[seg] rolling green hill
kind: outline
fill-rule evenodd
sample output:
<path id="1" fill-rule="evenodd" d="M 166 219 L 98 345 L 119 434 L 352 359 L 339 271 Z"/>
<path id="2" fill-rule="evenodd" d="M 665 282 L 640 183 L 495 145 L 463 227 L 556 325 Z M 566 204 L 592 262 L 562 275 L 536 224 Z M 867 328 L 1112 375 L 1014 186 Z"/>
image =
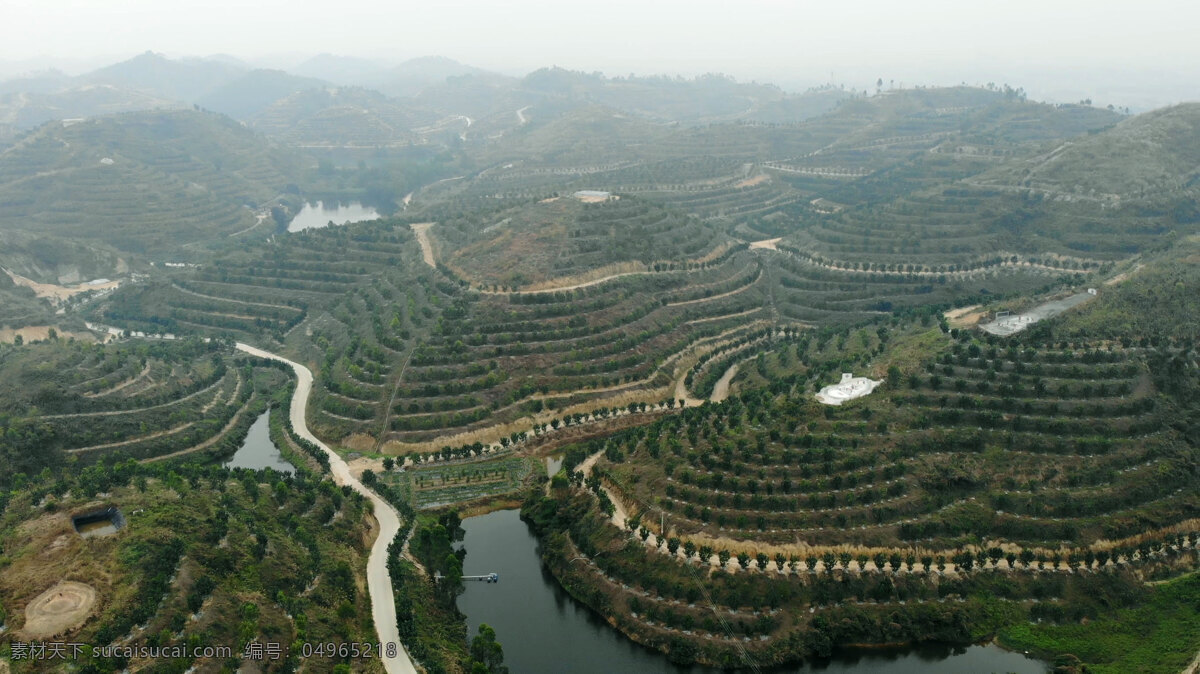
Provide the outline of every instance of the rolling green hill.
<path id="1" fill-rule="evenodd" d="M 1157 110 L 1129 118 L 1103 131 L 1065 140 L 1023 160 L 1011 162 L 978 176 L 977 182 L 981 185 L 1039 193 L 1054 201 L 1098 203 L 1112 207 L 1128 202 L 1139 203 L 1194 199 L 1200 178 L 1200 104 L 1190 103 Z"/>
<path id="2" fill-rule="evenodd" d="M 273 204 L 288 190 L 295 191 L 296 174 L 307 165 L 305 158 L 270 144 L 226 117 L 188 110 L 173 112 L 142 112 L 92 119 L 74 124 L 50 123 L 26 135 L 0 154 L 0 228 L 37 231 L 106 243 L 122 250 L 153 255 L 180 256 L 186 246 L 220 240 L 256 226 L 255 213 Z M 266 225 L 250 236 L 265 237 L 272 229 Z"/>
<path id="3" fill-rule="evenodd" d="M 619 196 L 600 203 L 586 203 L 572 196 L 535 200 L 505 208 L 445 220 L 433 233 L 443 244 L 446 265 L 477 286 L 535 287 L 551 279 L 578 277 L 611 267 L 614 273 L 649 269 L 655 262 L 684 266 L 718 256 L 733 243 L 698 220 L 636 198 Z"/>

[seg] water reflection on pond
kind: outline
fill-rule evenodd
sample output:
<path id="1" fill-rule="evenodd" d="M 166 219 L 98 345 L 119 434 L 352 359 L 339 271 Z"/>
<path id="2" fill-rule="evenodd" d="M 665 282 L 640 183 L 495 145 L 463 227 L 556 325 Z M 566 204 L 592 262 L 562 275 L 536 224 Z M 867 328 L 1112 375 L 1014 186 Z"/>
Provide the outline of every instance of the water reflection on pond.
<path id="1" fill-rule="evenodd" d="M 505 662 L 512 672 L 571 672 L 575 674 L 607 674 L 612 672 L 711 673 L 722 671 L 704 667 L 681 667 L 670 663 L 664 655 L 635 644 L 566 593 L 540 564 L 536 541 L 516 510 L 504 510 L 464 520 L 466 553 L 464 575 L 500 574 L 500 583 L 467 583 L 457 605 L 467 617 L 469 636 L 475 635 L 481 622 L 493 627 L 504 650 Z M 884 673 L 895 674 L 946 674 L 964 672 L 1014 672 L 1020 674 L 1041 674 L 1048 671 L 1044 663 L 992 646 L 929 646 L 896 650 L 874 650 L 840 654 L 831 661 L 769 670 L 777 672 L 848 674 Z"/>
<path id="2" fill-rule="evenodd" d="M 364 206 L 360 203 L 352 202 L 342 204 L 331 202 L 327 205 L 323 201 L 319 201 L 314 204 L 307 202 L 288 225 L 288 232 L 296 232 L 312 228 L 322 228 L 327 226 L 332 222 L 335 226 L 354 222 L 374 220 L 379 218 L 380 214 L 372 208 Z"/>
<path id="3" fill-rule="evenodd" d="M 230 460 L 223 464 L 226 468 L 245 468 L 255 470 L 270 468 L 282 473 L 294 473 L 295 467 L 283 457 L 280 451 L 270 439 L 269 428 L 269 412 L 264 412 L 252 425 L 241 447 Z"/>

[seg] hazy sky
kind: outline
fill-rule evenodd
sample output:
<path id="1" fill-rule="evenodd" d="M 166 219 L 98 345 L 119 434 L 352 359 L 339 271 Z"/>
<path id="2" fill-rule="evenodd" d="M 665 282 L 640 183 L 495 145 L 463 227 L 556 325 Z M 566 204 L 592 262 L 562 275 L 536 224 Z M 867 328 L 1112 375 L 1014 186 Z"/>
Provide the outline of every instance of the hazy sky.
<path id="1" fill-rule="evenodd" d="M 422 2 L 367 0 L 0 0 L 0 60 L 34 63 L 33 57 L 122 59 L 149 49 L 174 56 L 224 53 L 280 67 L 320 52 L 399 60 L 429 53 L 448 56 L 474 65 L 515 74 L 551 64 L 608 74 L 721 71 L 742 78 L 797 84 L 836 81 L 861 87 L 877 76 L 909 83 L 1010 82 L 1036 91 L 1039 79 L 1087 92 L 1090 81 L 1106 83 L 1109 91 L 1136 90 L 1159 80 L 1177 98 L 1200 98 L 1200 42 L 1195 33 L 1200 21 L 1200 2 L 1173 0 L 1142 0 L 1133 4 L 1098 0 L 1005 0 L 985 3 L 968 0 L 811 1 L 759 0 L 602 0 L 586 3 L 537 0 L 449 0 Z"/>

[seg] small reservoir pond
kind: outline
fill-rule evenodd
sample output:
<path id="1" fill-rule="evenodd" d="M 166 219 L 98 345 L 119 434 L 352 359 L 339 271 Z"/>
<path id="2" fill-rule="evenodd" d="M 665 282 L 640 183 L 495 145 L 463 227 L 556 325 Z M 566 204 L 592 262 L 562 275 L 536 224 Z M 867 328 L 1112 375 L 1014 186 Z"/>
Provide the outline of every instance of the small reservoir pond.
<path id="1" fill-rule="evenodd" d="M 712 668 L 675 666 L 663 655 L 632 642 L 583 605 L 571 598 L 541 565 L 536 539 L 515 510 L 503 510 L 464 520 L 466 554 L 464 575 L 499 574 L 499 583 L 466 583 L 457 605 L 467 617 L 468 637 L 476 635 L 481 622 L 493 627 L 504 652 L 505 663 L 513 673 L 569 671 L 575 674 L 608 674 L 612 672 L 709 673 L 721 672 Z M 847 674 L 945 674 L 965 672 L 1013 672 L 1019 674 L 1042 674 L 1048 670 L 1046 664 L 991 645 L 958 647 L 936 645 L 896 650 L 857 651 L 837 655 L 830 661 L 768 670 L 773 672 Z"/>
<path id="2" fill-rule="evenodd" d="M 82 514 L 72 517 L 72 522 L 75 529 L 82 538 L 88 538 L 104 536 L 114 534 L 125 526 L 126 521 L 120 510 L 114 507 Z"/>
<path id="3" fill-rule="evenodd" d="M 228 468 L 244 468 L 255 470 L 270 468 L 282 473 L 294 473 L 295 467 L 283 457 L 280 451 L 271 440 L 269 434 L 269 411 L 262 414 L 251 427 L 242 445 L 230 460 L 222 465 Z"/>
<path id="4" fill-rule="evenodd" d="M 327 227 L 330 223 L 340 225 L 355 222 L 375 220 L 379 218 L 380 214 L 372 208 L 353 202 L 343 204 L 331 203 L 327 205 L 321 201 L 314 203 L 307 203 L 288 225 L 288 232 L 297 232 L 307 229 Z"/>

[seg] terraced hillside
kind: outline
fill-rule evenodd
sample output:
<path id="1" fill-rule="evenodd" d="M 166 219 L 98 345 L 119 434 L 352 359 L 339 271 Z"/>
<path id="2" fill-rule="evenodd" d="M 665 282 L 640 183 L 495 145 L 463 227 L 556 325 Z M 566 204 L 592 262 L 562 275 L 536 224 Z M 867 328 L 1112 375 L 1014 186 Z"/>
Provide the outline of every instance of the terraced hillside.
<path id="1" fill-rule="evenodd" d="M 705 405 L 567 451 L 567 473 L 556 479 L 548 497 L 531 496 L 523 512 L 540 531 L 549 566 L 573 593 L 641 642 L 669 652 L 676 661 L 752 666 L 826 653 L 838 644 L 933 639 L 969 640 L 1026 620 L 1075 621 L 1143 601 L 1143 579 L 1183 574 L 1197 565 L 1197 449 L 1185 426 L 1168 423 L 1188 399 L 1158 393 L 1158 350 L 1110 343 L 1062 342 L 1035 336 L 1006 341 L 920 325 L 921 321 L 800 337 L 746 363 L 738 377 L 742 393 L 719 405 Z M 811 394 L 846 369 L 887 379 L 877 393 L 838 407 L 820 406 Z"/>
<path id="2" fill-rule="evenodd" d="M 782 242 L 773 258 L 778 287 L 774 296 L 781 314 L 790 318 L 815 324 L 859 323 L 930 306 L 944 306 L 967 301 L 978 301 L 991 295 L 1004 295 L 1059 283 L 1068 270 L 1041 263 L 1026 263 L 1016 256 L 995 256 L 976 260 L 973 265 L 926 265 L 920 263 L 930 259 L 920 255 L 899 256 L 893 259 L 908 260 L 908 264 L 900 263 L 831 261 Z"/>
<path id="3" fill-rule="evenodd" d="M 197 269 L 185 269 L 154 281 L 128 286 L 96 310 L 98 320 L 136 331 L 232 336 L 256 343 L 286 343 L 320 364 L 313 422 L 328 437 L 360 436 L 409 443 L 472 430 L 602 398 L 612 398 L 648 389 L 670 397 L 677 363 L 734 334 L 770 325 L 768 278 L 758 255 L 701 239 L 691 263 L 641 264 L 633 274 L 588 282 L 573 290 L 503 292 L 471 289 L 465 281 L 427 264 L 409 228 L 394 221 L 315 230 L 278 237 L 270 244 L 227 255 Z M 689 232 L 716 238 L 709 229 L 649 205 L 641 210 L 683 226 L 662 232 L 668 240 L 687 247 Z M 583 238 L 562 237 L 558 245 L 577 251 L 590 244 Z M 587 254 L 582 254 L 559 274 L 586 268 Z M 623 208 L 604 227 L 613 228 L 636 209 Z M 569 206 L 585 214 L 599 207 Z"/>
<path id="4" fill-rule="evenodd" d="M 875 203 L 984 172 L 998 163 L 1036 153 L 1040 143 L 1102 128 L 1121 119 L 1118 114 L 1085 106 L 1053 106 L 1025 101 L 1021 92 L 959 87 L 895 91 L 869 98 L 845 98 L 825 114 L 787 124 L 717 124 L 696 128 L 663 126 L 604 107 L 578 108 L 523 127 L 471 152 L 486 169 L 455 188 L 466 193 L 523 195 L 543 194 L 550 190 L 605 189 L 659 200 L 753 238 L 790 232 L 820 213 L 862 203 Z"/>
<path id="5" fill-rule="evenodd" d="M 892 383 L 888 392 L 856 405 L 825 411 L 809 397 L 766 405 L 764 418 L 811 419 L 791 433 L 745 432 L 766 400 L 753 399 L 726 406 L 725 416 L 680 428 L 688 441 L 651 449 L 637 461 L 612 469 L 613 481 L 628 487 L 633 502 L 655 504 L 673 514 L 680 533 L 780 543 L 802 540 L 811 545 L 857 544 L 875 546 L 920 545 L 953 547 L 958 537 L 969 535 L 1039 545 L 1121 538 L 1139 533 L 1136 527 L 1152 521 L 1163 527 L 1193 516 L 1197 503 L 1179 437 L 1164 431 L 1150 380 L 1138 352 L 1079 349 L 998 347 L 958 340 L 920 371 Z M 805 360 L 807 344 L 801 343 L 792 359 Z"/>
<path id="6" fill-rule="evenodd" d="M 455 299 L 441 316 L 442 336 L 432 336 L 414 350 L 404 380 L 393 392 L 390 427 L 398 439 L 415 440 L 431 437 L 425 430 L 480 426 L 479 421 L 494 423 L 641 390 L 658 390 L 660 398 L 670 397 L 678 360 L 724 339 L 769 324 L 762 271 L 743 254 L 709 270 L 668 273 L 622 279 L 574 291 L 503 295 L 469 294 Z"/>
<path id="7" fill-rule="evenodd" d="M 100 318 L 139 330 L 213 334 L 230 334 L 245 338 L 281 340 L 315 309 L 330 309 L 344 300 L 347 293 L 394 268 L 401 276 L 414 267 L 412 256 L 416 253 L 409 228 L 390 224 L 309 230 L 277 237 L 274 241 L 216 258 L 211 263 L 160 277 L 154 282 L 130 288 L 105 306 Z"/>
<path id="8" fill-rule="evenodd" d="M 989 187 L 1037 193 L 1052 201 L 1091 202 L 1114 206 L 1124 203 L 1181 199 L 1194 195 L 1197 165 L 1200 161 L 1200 148 L 1197 144 L 1197 127 L 1200 123 L 1200 104 L 1190 103 L 1165 108 L 1128 119 L 1102 133 L 1084 136 L 1049 146 L 1044 153 L 999 167 L 977 178 L 977 183 Z"/>
<path id="9" fill-rule="evenodd" d="M 900 262 L 913 257 L 943 263 L 973 264 L 975 259 L 1000 253 L 1019 254 L 1023 261 L 1069 269 L 1087 268 L 1156 247 L 1170 231 L 1194 232 L 1200 219 L 1194 209 L 1192 169 L 1195 165 L 1194 128 L 1198 118 L 1195 107 L 1181 106 L 1130 119 L 1099 133 L 1047 145 L 1031 155 L 1010 159 L 980 174 L 956 177 L 954 183 L 923 189 L 896 199 L 822 215 L 809 227 L 787 238 L 790 244 L 843 265 L 853 262 Z"/>
<path id="10" fill-rule="evenodd" d="M 1085 311 L 1066 316 L 1061 323 L 1035 326 L 1033 332 L 1042 338 L 1075 341 L 1082 339 L 1099 339 L 1117 341 L 1126 346 L 1146 346 L 1174 343 L 1181 349 L 1193 348 L 1200 331 L 1200 299 L 1194 291 L 1200 283 L 1200 236 L 1193 235 L 1172 241 L 1170 247 L 1154 256 L 1146 256 L 1128 264 L 1105 283 L 1105 292 Z M 1179 367 L 1175 371 L 1186 375 L 1187 367 Z"/>
<path id="11" fill-rule="evenodd" d="M 999 275 L 871 270 L 833 271 L 770 249 L 740 250 L 695 220 L 631 199 L 586 205 L 566 198 L 498 212 L 528 216 L 531 211 L 546 218 L 538 230 L 526 225 L 515 233 L 539 232 L 557 258 L 521 257 L 524 284 L 469 282 L 451 269 L 483 276 L 487 259 L 500 241 L 519 241 L 503 232 L 523 226 L 510 221 L 485 234 L 477 226 L 495 214 L 434 224 L 458 237 L 473 230 L 485 244 L 468 244 L 451 252 L 451 266 L 427 263 L 410 229 L 396 221 L 317 230 L 277 237 L 273 243 L 217 259 L 208 265 L 123 289 L 96 311 L 100 320 L 134 330 L 234 336 L 254 343 L 285 343 L 320 366 L 312 422 L 322 435 L 360 449 L 386 447 L 392 453 L 453 437 L 458 444 L 526 430 L 567 410 L 581 411 L 639 400 L 689 397 L 678 385 L 698 361 L 708 363 L 692 375 L 710 387 L 721 374 L 717 367 L 773 331 L 862 322 L 932 304 L 947 305 L 987 292 L 1008 292 L 1056 281 L 1054 273 Z M 674 260 L 654 254 L 619 265 L 603 264 L 609 240 L 624 244 L 646 218 L 661 218 L 655 225 L 676 253 Z M 577 237 L 562 231 L 558 213 L 576 214 Z M 628 248 L 632 256 L 646 247 Z"/>
<path id="12" fill-rule="evenodd" d="M 57 339 L 22 348 L 0 347 L 0 363 L 7 386 L 0 415 L 5 431 L 0 446 L 6 464 L 12 469 L 4 479 L 17 479 L 21 473 L 35 474 L 40 466 L 89 465 L 118 456 L 146 461 L 177 457 L 208 458 L 232 451 L 286 377 L 277 369 L 256 367 L 247 361 L 236 359 L 228 348 L 216 342 L 152 342 L 99 345 Z"/>
<path id="13" fill-rule="evenodd" d="M 306 165 L 305 159 L 274 147 L 226 117 L 193 111 L 131 113 L 76 123 L 51 123 L 27 134 L 0 155 L 0 228 L 29 230 L 105 242 L 121 250 L 160 256 L 170 250 L 174 256 L 183 245 L 219 240 L 250 229 L 262 221 L 254 213 L 275 203 L 296 180 L 294 174 Z M 265 237 L 271 229 L 259 226 L 256 236 Z"/>
<path id="14" fill-rule="evenodd" d="M 1185 106 L 1129 120 L 1095 107 L 1031 104 L 1020 91 L 959 88 L 820 97 L 818 114 L 797 100 L 729 82 L 619 81 L 548 70 L 523 83 L 479 73 L 439 86 L 418 106 L 357 89 L 320 89 L 289 96 L 256 119 L 274 137 L 322 153 L 320 164 L 282 150 L 225 118 L 196 111 L 127 115 L 41 127 L 0 153 L 0 227 L 0 263 L 39 280 L 66 283 L 124 268 L 128 282 L 107 297 L 62 305 L 64 325 L 89 321 L 150 337 L 91 346 L 59 335 L 39 344 L 0 348 L 0 463 L 0 499 L 13 499 L 18 538 L 0 536 L 0 566 L 33 575 L 30 547 L 65 533 L 36 513 L 80 510 L 103 494 L 151 513 L 124 540 L 162 542 L 145 581 L 119 564 L 148 559 L 142 549 L 97 546 L 108 577 L 150 588 L 154 611 L 100 590 L 106 606 L 152 622 L 142 639 L 177 643 L 195 622 L 214 633 L 264 631 L 291 640 L 351 638 L 370 631 L 354 573 L 367 532 L 361 503 L 306 477 L 236 474 L 193 465 L 228 453 L 258 414 L 291 393 L 285 371 L 231 350 L 234 339 L 282 353 L 316 372 L 306 423 L 339 451 L 358 453 L 352 467 L 404 512 L 524 494 L 548 566 L 570 592 L 638 641 L 668 652 L 674 661 L 751 667 L 792 662 L 856 643 L 973 642 L 1019 626 L 1105 620 L 1162 596 L 1145 584 L 1195 571 L 1200 510 L 1195 322 L 1194 109 Z M 456 565 L 446 551 L 458 516 L 416 521 L 416 562 L 391 549 L 401 606 L 428 603 L 400 625 L 421 652 L 462 651 L 452 593 L 426 584 L 417 563 L 446 576 Z M 299 174 L 309 190 L 394 202 L 401 214 L 369 223 L 279 233 L 270 207 L 300 198 Z M 967 329 L 970 319 L 1092 287 L 1099 297 L 1006 339 Z M 50 307 L 1 276 L 0 322 L 49 321 Z M 883 382 L 871 395 L 833 407 L 813 395 L 848 372 Z M 0 603 L 26 602 L 35 584 L 0 583 Z M 213 507 L 253 521 L 271 509 L 277 528 L 224 523 Z M 564 471 L 543 485 L 540 458 L 565 450 Z M 336 529 L 347 549 L 325 547 L 311 527 Z M 656 104 L 628 110 L 648 87 L 668 91 Z M 85 638 L 125 635 L 92 622 L 78 629 Z M 477 94 L 480 113 L 453 106 Z"/>
<path id="15" fill-rule="evenodd" d="M 584 282 L 619 273 L 696 267 L 719 260 L 730 251 L 734 243 L 700 221 L 638 199 L 617 195 L 597 203 L 584 203 L 588 197 L 549 197 L 442 221 L 432 232 L 439 242 L 442 260 L 454 273 L 468 280 L 473 287 L 534 290 L 572 285 L 571 280 Z"/>

